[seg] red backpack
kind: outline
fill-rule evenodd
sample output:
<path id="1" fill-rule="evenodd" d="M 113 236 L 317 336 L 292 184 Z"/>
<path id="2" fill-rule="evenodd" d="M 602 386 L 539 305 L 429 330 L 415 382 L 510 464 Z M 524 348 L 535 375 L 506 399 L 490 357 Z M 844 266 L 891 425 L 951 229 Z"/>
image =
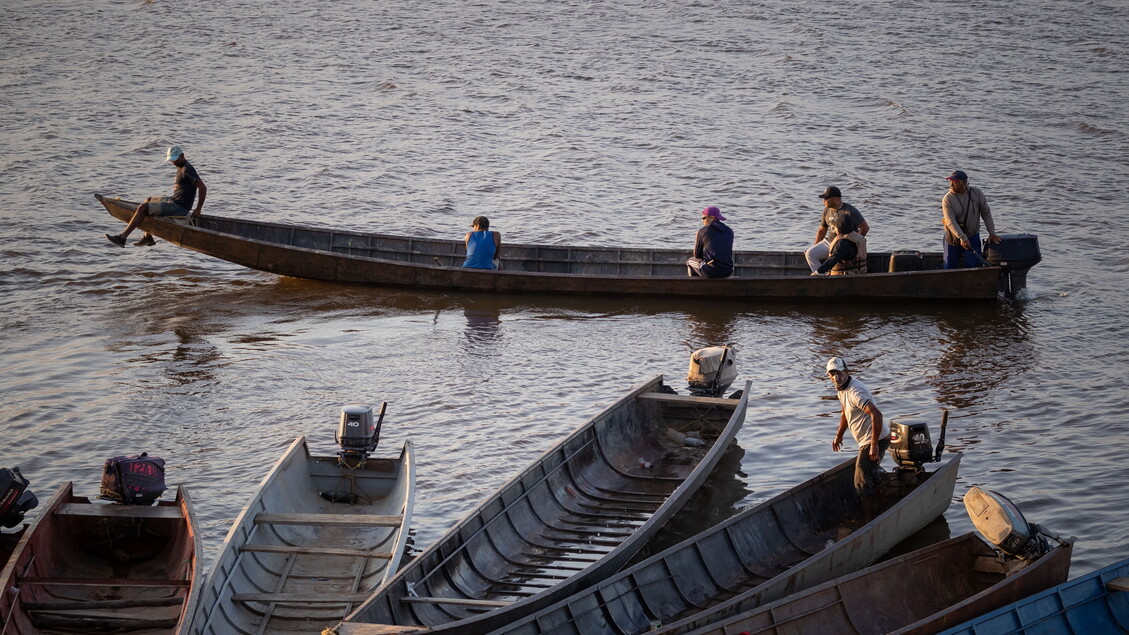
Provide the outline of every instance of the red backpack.
<path id="1" fill-rule="evenodd" d="M 101 484 L 101 497 L 126 504 L 141 505 L 150 505 L 166 490 L 164 460 L 157 457 L 150 457 L 144 452 L 139 455 L 113 457 L 105 461 Z"/>

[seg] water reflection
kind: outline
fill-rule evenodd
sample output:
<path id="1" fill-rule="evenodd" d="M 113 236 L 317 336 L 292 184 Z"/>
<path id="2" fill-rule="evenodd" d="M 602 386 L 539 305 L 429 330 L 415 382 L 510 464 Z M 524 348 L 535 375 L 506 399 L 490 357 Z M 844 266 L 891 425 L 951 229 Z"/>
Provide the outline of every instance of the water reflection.
<path id="1" fill-rule="evenodd" d="M 472 348 L 478 345 L 493 345 L 501 336 L 500 309 L 496 306 L 469 303 L 463 310 L 466 321 L 465 336 L 467 347 Z"/>
<path id="2" fill-rule="evenodd" d="M 936 325 L 942 345 L 937 364 L 937 375 L 930 380 L 937 392 L 942 405 L 954 408 L 966 408 L 982 404 L 991 392 L 1006 382 L 1038 366 L 1038 352 L 1029 340 L 1029 325 L 1020 305 L 1008 303 L 997 306 L 971 308 L 954 312 L 945 320 L 937 320 Z"/>
<path id="3" fill-rule="evenodd" d="M 638 562 L 654 554 L 658 553 L 731 517 L 738 513 L 737 504 L 751 493 L 744 480 L 747 476 L 741 468 L 745 450 L 734 442 L 721 457 L 717 466 L 708 479 L 679 512 L 647 544 L 633 559 L 632 563 Z"/>

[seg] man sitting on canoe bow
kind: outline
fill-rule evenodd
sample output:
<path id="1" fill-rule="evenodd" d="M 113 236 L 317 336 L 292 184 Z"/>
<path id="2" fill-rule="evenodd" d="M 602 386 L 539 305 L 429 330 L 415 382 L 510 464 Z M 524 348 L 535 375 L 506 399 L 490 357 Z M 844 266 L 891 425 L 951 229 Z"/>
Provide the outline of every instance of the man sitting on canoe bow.
<path id="1" fill-rule="evenodd" d="M 734 235 L 732 230 L 721 221 L 725 220 L 718 207 L 710 206 L 702 210 L 701 217 L 704 224 L 697 232 L 693 255 L 687 262 L 688 275 L 710 278 L 727 278 L 734 272 L 733 250 Z"/>
<path id="2" fill-rule="evenodd" d="M 192 165 L 187 161 L 180 146 L 172 146 L 167 149 L 166 161 L 174 164 L 177 168 L 172 197 L 153 196 L 148 198 L 138 206 L 122 234 L 106 234 L 107 240 L 120 247 L 124 247 L 129 234 L 149 215 L 160 216 L 187 216 L 198 191 L 199 196 L 195 210 L 190 213 L 193 221 L 200 215 L 206 196 L 207 188 Z M 138 246 L 150 246 L 155 244 L 153 237 L 147 233 L 134 244 Z"/>

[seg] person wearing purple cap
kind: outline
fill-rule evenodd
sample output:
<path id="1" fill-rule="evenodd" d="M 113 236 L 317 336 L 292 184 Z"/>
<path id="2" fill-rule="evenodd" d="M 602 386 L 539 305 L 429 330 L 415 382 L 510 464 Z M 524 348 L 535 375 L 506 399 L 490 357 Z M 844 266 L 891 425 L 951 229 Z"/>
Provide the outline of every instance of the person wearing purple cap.
<path id="1" fill-rule="evenodd" d="M 955 170 L 947 178 L 951 185 L 942 200 L 943 223 L 945 230 L 943 260 L 943 268 L 948 269 L 980 266 L 982 259 L 981 242 L 979 231 L 981 218 L 983 219 L 989 234 L 988 240 L 993 243 L 1001 243 L 1001 238 L 996 234 L 994 221 L 986 197 L 980 189 L 969 186 L 967 174 L 961 170 Z"/>
<path id="2" fill-rule="evenodd" d="M 734 272 L 733 249 L 734 232 L 723 223 L 725 219 L 718 207 L 710 206 L 702 210 L 701 215 L 703 225 L 697 232 L 693 255 L 687 262 L 688 275 L 710 278 L 727 278 Z"/>

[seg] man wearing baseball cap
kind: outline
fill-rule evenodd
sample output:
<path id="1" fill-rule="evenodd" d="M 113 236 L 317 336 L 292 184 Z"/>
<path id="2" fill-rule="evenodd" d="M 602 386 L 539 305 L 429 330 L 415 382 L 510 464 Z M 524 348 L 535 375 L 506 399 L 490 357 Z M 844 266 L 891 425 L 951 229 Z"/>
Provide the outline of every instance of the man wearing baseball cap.
<path id="1" fill-rule="evenodd" d="M 181 147 L 175 145 L 167 148 L 166 161 L 174 164 L 177 168 L 174 183 L 173 195 L 169 197 L 153 196 L 148 198 L 138 206 L 123 233 L 115 235 L 106 234 L 107 240 L 120 247 L 124 247 L 129 234 L 150 214 L 157 216 L 187 216 L 198 191 L 199 197 L 195 210 L 190 214 L 193 222 L 200 215 L 206 196 L 207 188 L 192 165 L 187 161 Z M 150 234 L 146 233 L 141 239 L 134 243 L 137 246 L 150 246 L 156 243 Z"/>
<path id="2" fill-rule="evenodd" d="M 703 225 L 697 232 L 693 255 L 687 262 L 688 275 L 710 278 L 727 278 L 734 272 L 733 248 L 734 235 L 732 230 L 722 222 L 726 219 L 715 205 L 702 209 L 701 218 Z"/>
<path id="3" fill-rule="evenodd" d="M 968 176 L 963 170 L 956 170 L 947 177 L 950 186 L 942 200 L 943 223 L 945 230 L 943 265 L 945 269 L 980 266 L 981 256 L 980 222 L 982 218 L 989 233 L 988 241 L 998 244 L 1002 239 L 996 234 L 994 221 L 986 198 L 981 190 L 968 185 Z"/>
<path id="4" fill-rule="evenodd" d="M 826 364 L 826 371 L 836 388 L 841 410 L 838 428 L 832 444 L 834 452 L 840 451 L 845 431 L 849 428 L 859 448 L 855 466 L 854 485 L 864 504 L 868 517 L 872 517 L 875 489 L 880 477 L 880 462 L 890 445 L 890 430 L 870 391 L 862 382 L 850 376 L 846 363 L 841 357 L 831 357 Z"/>
<path id="5" fill-rule="evenodd" d="M 839 261 L 857 256 L 857 250 L 852 243 L 840 241 L 841 251 L 836 256 L 836 261 L 825 267 L 821 266 L 832 257 L 832 247 L 836 238 L 856 232 L 864 237 L 869 232 L 869 226 L 860 211 L 851 204 L 843 202 L 841 190 L 835 186 L 828 186 L 820 197 L 824 203 L 824 207 L 814 243 L 805 252 L 806 259 L 813 274 L 821 274 L 829 270 Z"/>

